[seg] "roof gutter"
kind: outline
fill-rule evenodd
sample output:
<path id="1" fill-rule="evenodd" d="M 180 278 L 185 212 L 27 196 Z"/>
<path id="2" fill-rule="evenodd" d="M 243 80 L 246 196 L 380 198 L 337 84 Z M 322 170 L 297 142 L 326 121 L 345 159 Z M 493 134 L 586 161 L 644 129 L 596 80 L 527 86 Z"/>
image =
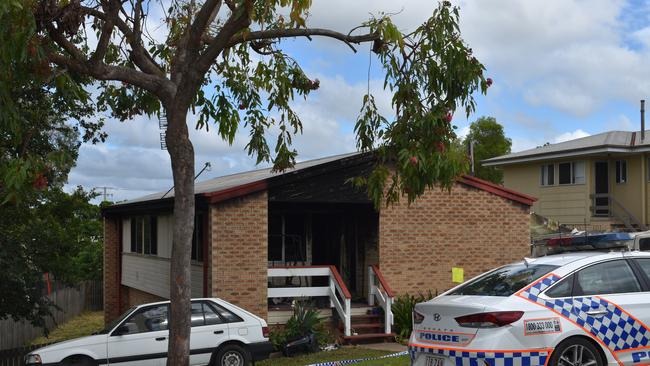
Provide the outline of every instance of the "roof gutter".
<path id="1" fill-rule="evenodd" d="M 552 159 L 566 158 L 603 153 L 629 153 L 650 152 L 650 145 L 626 147 L 619 145 L 613 145 L 597 148 L 585 148 L 554 152 L 542 153 L 530 156 L 507 158 L 495 158 L 483 160 L 481 163 L 482 166 L 500 166 L 504 165 L 529 162 Z"/>
<path id="2" fill-rule="evenodd" d="M 265 190 L 269 187 L 268 186 L 266 180 L 262 180 L 241 185 L 215 192 L 205 193 L 202 195 L 207 198 L 209 203 L 212 204 L 253 193 Z"/>

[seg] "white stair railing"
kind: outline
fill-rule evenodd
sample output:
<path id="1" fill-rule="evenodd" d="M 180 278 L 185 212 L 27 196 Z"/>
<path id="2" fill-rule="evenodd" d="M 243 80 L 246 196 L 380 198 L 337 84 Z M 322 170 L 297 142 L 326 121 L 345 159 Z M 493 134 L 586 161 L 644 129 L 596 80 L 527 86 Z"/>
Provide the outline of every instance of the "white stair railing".
<path id="1" fill-rule="evenodd" d="M 394 293 L 383 276 L 377 265 L 368 266 L 368 277 L 369 281 L 368 292 L 368 302 L 369 306 L 374 306 L 376 300 L 381 308 L 384 310 L 384 315 L 385 333 L 389 335 L 392 331 L 393 318 L 392 307 L 394 300 Z"/>
<path id="2" fill-rule="evenodd" d="M 329 277 L 329 285 L 316 287 L 278 287 L 268 288 L 268 298 L 289 297 L 289 298 L 312 297 L 329 297 L 330 301 L 330 306 L 336 310 L 340 318 L 344 323 L 344 333 L 347 337 L 351 335 L 351 295 L 344 283 L 336 267 L 331 266 L 278 267 L 268 268 L 267 272 L 269 278 L 280 277 Z"/>

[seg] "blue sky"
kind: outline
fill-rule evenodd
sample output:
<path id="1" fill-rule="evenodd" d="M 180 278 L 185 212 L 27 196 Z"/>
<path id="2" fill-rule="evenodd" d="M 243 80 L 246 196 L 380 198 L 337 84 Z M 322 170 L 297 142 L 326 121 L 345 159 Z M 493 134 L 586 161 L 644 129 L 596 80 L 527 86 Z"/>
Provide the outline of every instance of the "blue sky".
<path id="1" fill-rule="evenodd" d="M 634 130 L 639 128 L 639 99 L 650 99 L 650 4 L 644 1 L 602 0 L 460 0 L 452 2 L 461 7 L 461 28 L 463 37 L 486 68 L 486 74 L 495 81 L 486 96 L 477 95 L 478 111 L 468 119 L 458 113 L 454 120 L 460 134 L 466 133 L 468 124 L 480 116 L 494 116 L 502 124 L 516 151 L 614 129 Z M 304 101 L 296 101 L 295 107 L 304 122 L 304 134 L 296 138 L 295 145 L 303 160 L 355 150 L 353 127 L 368 80 L 369 53 L 366 45 L 358 46 L 358 53 L 353 53 L 346 45 L 330 40 L 315 39 L 311 42 L 304 40 L 282 42 L 283 49 L 299 61 L 308 75 L 321 81 L 321 88 Z M 157 122 L 143 117 L 124 123 L 109 121 L 106 127 L 110 139 L 104 145 L 82 145 L 77 167 L 71 173 L 69 187 L 80 185 L 87 189 L 103 186 L 111 187 L 112 199 L 121 200 L 168 189 L 171 184 L 171 171 L 168 154 L 160 149 Z M 425 0 L 314 0 L 308 25 L 331 28 L 345 32 L 379 11 L 398 12 L 393 21 L 404 31 L 412 30 L 430 15 L 436 2 Z M 198 171 L 207 160 L 214 167 L 202 176 L 200 180 L 255 168 L 254 162 L 244 151 L 248 131 L 241 129 L 233 146 L 229 146 L 212 133 L 192 132 Z M 371 66 L 371 90 L 377 97 L 382 110 L 390 114 L 390 95 L 381 89 L 383 77 L 378 62 L 374 59 Z"/>

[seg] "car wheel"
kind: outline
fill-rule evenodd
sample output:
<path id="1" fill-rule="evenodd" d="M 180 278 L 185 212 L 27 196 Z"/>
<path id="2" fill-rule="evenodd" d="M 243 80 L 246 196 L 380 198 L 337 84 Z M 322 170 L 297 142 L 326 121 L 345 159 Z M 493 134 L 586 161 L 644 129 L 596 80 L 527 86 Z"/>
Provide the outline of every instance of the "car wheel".
<path id="1" fill-rule="evenodd" d="M 556 348 L 551 357 L 550 362 L 550 366 L 604 366 L 604 362 L 599 351 L 592 343 L 585 339 L 581 338 L 571 338 L 559 344 Z"/>
<path id="2" fill-rule="evenodd" d="M 251 361 L 251 357 L 248 351 L 241 346 L 232 344 L 223 347 L 218 351 L 216 359 L 214 366 L 246 366 L 250 365 Z"/>
<path id="3" fill-rule="evenodd" d="M 94 360 L 86 356 L 72 356 L 63 360 L 61 363 L 62 366 L 97 366 L 97 362 Z"/>

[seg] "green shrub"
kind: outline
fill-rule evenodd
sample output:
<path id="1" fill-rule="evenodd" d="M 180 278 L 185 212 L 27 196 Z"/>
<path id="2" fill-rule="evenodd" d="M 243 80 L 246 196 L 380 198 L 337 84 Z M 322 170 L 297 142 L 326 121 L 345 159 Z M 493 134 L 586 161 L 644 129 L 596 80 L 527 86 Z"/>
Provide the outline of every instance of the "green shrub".
<path id="1" fill-rule="evenodd" d="M 269 338 L 276 350 L 281 350 L 287 343 L 296 339 L 310 334 L 314 334 L 319 342 L 328 341 L 331 337 L 325 328 L 323 321 L 316 309 L 309 307 L 309 302 L 297 301 L 292 304 L 293 310 L 293 314 L 283 329 L 271 332 Z"/>
<path id="2" fill-rule="evenodd" d="M 408 339 L 412 331 L 412 316 L 414 308 L 417 303 L 425 302 L 435 297 L 431 290 L 429 290 L 426 295 L 421 293 L 415 295 L 405 294 L 398 296 L 392 305 L 392 309 L 395 329 L 400 339 Z"/>

